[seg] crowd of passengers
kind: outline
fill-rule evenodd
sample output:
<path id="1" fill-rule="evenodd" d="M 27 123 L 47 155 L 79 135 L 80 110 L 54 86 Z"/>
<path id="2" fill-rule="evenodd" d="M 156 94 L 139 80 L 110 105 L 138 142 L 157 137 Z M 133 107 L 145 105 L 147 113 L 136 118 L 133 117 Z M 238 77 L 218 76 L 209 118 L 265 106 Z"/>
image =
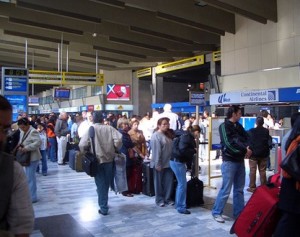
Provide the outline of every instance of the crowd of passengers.
<path id="1" fill-rule="evenodd" d="M 194 157 L 196 150 L 196 143 L 199 139 L 205 127 L 209 126 L 208 121 L 209 113 L 205 111 L 199 122 L 195 122 L 195 117 L 185 118 L 171 111 L 171 104 L 165 104 L 163 113 L 153 113 L 152 118 L 148 113 L 144 117 L 134 116 L 128 118 L 124 115 L 116 116 L 110 112 L 106 117 L 100 111 L 69 115 L 65 112 L 61 112 L 58 116 L 53 113 L 48 115 L 40 116 L 33 115 L 29 116 L 25 113 L 19 115 L 18 119 L 10 126 L 12 107 L 4 97 L 0 97 L 2 104 L 1 136 L 2 142 L 1 160 L 9 161 L 7 153 L 14 155 L 18 151 L 30 153 L 30 163 L 24 167 L 27 184 L 21 174 L 22 170 L 20 165 L 14 164 L 16 171 L 14 175 L 20 176 L 18 189 L 13 189 L 19 196 L 13 196 L 12 207 L 16 204 L 17 198 L 23 197 L 22 205 L 27 205 L 27 201 L 34 203 L 38 201 L 36 179 L 36 174 L 40 172 L 44 177 L 48 175 L 47 159 L 60 165 L 64 165 L 67 144 L 78 144 L 80 155 L 85 152 L 89 143 L 89 131 L 92 126 L 95 132 L 95 151 L 98 162 L 97 167 L 97 172 L 94 178 L 97 187 L 99 214 L 104 215 L 109 215 L 108 195 L 112 182 L 114 171 L 114 161 L 116 154 L 122 153 L 126 160 L 127 190 L 121 193 L 126 197 L 131 197 L 142 192 L 142 164 L 146 161 L 150 162 L 150 166 L 153 170 L 153 176 L 155 195 L 155 204 L 159 207 L 174 206 L 178 213 L 185 214 L 191 214 L 186 205 L 186 197 L 187 189 L 186 170 L 189 165 L 184 156 Z M 222 178 L 222 184 L 212 210 L 212 215 L 215 221 L 224 223 L 223 211 L 233 185 L 233 218 L 237 218 L 244 208 L 245 164 L 244 159 L 249 159 L 250 171 L 250 183 L 247 191 L 252 192 L 256 189 L 255 178 L 256 169 L 259 168 L 261 185 L 266 183 L 266 170 L 270 147 L 269 138 L 269 130 L 276 126 L 265 110 L 256 119 L 256 127 L 247 132 L 238 121 L 242 115 L 241 109 L 237 106 L 231 106 L 228 110 L 224 121 L 219 127 L 223 161 L 221 166 Z M 286 229 L 290 229 L 289 236 L 299 236 L 299 233 L 291 235 L 299 221 L 299 200 L 300 181 L 295 179 L 287 172 L 283 172 L 279 204 L 282 215 L 274 236 L 285 236 Z M 300 139 L 300 113 L 296 113 L 291 116 L 292 129 L 283 137 L 282 144 L 284 150 L 289 154 L 298 146 Z M 180 138 L 178 148 L 184 150 L 183 154 L 177 156 L 176 138 Z M 32 227 L 32 208 L 30 207 L 28 219 Z M 28 233 L 26 229 L 13 230 L 22 233 Z M 177 180 L 177 187 L 174 186 L 174 176 Z M 8 219 L 11 223 L 16 220 Z M 28 192 L 28 200 L 25 198 Z"/>
<path id="2" fill-rule="evenodd" d="M 128 119 L 125 115 L 109 113 L 105 116 L 100 112 L 96 113 L 101 116 L 101 125 L 109 126 L 115 129 L 121 136 L 121 147 L 115 147 L 116 152 L 124 153 L 126 157 L 126 171 L 128 187 L 127 191 L 122 192 L 122 195 L 129 197 L 142 192 L 142 165 L 143 161 L 152 162 L 152 167 L 156 165 L 163 165 L 159 168 L 159 173 L 169 173 L 169 179 L 163 180 L 154 174 L 157 177 L 155 187 L 157 195 L 156 205 L 163 206 L 166 204 L 175 205 L 171 197 L 173 190 L 174 175 L 170 167 L 169 162 L 171 155 L 172 140 L 176 135 L 173 131 L 191 131 L 192 126 L 196 124 L 195 117 L 179 116 L 171 111 L 171 106 L 167 104 L 163 113 L 154 112 L 152 117 L 149 112 L 143 116 L 134 115 Z M 33 203 L 38 202 L 36 182 L 36 174 L 40 173 L 44 176 L 48 176 L 48 167 L 47 162 L 54 162 L 60 165 L 65 165 L 67 160 L 66 152 L 70 144 L 78 144 L 91 125 L 95 126 L 100 121 L 95 121 L 95 113 L 83 111 L 84 112 L 73 114 L 69 114 L 65 112 L 58 114 L 52 113 L 45 115 L 29 115 L 25 113 L 20 114 L 17 119 L 12 125 L 8 135 L 5 150 L 7 153 L 14 154 L 23 137 L 30 141 L 31 151 L 39 151 L 31 160 L 30 166 L 25 167 L 32 200 Z M 205 112 L 200 119 L 200 123 L 203 127 L 208 125 L 208 112 Z M 164 149 L 162 150 L 157 146 L 157 142 L 162 142 L 163 137 Z M 168 185 L 170 187 L 165 198 L 163 193 Z M 159 133 L 162 137 L 152 136 Z M 154 148 L 150 150 L 150 142 Z M 155 157 L 159 157 L 162 152 L 162 157 L 155 159 Z M 155 156 L 151 159 L 151 154 L 155 154 Z M 159 185 L 158 181 L 162 183 L 164 185 Z M 160 119 L 165 117 L 165 121 Z M 161 192 L 161 197 L 157 196 Z M 160 124 L 164 121 L 164 125 Z M 199 126 L 199 134 L 201 130 Z M 28 137 L 24 136 L 28 133 Z M 184 208 L 182 212 L 186 212 Z M 168 176 L 163 175 L 164 178 Z"/>

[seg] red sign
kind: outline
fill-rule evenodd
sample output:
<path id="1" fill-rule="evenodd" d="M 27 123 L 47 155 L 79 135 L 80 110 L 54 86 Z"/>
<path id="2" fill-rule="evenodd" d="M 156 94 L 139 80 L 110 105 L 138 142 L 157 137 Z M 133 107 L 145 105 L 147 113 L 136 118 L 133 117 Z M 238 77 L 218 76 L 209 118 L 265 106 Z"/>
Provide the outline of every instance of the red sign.
<path id="1" fill-rule="evenodd" d="M 107 100 L 126 100 L 126 101 L 130 100 L 131 91 L 130 90 L 130 85 L 126 84 L 107 84 Z"/>
<path id="2" fill-rule="evenodd" d="M 94 111 L 94 105 L 88 105 L 87 107 L 87 111 L 92 112 Z"/>

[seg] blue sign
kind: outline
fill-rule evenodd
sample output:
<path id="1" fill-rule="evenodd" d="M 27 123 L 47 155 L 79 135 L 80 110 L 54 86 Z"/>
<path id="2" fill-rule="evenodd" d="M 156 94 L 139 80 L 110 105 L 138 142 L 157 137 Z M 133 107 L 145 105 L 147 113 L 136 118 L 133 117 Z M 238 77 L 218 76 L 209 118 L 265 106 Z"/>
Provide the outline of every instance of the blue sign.
<path id="1" fill-rule="evenodd" d="M 80 112 L 87 111 L 88 111 L 88 110 L 87 106 L 80 106 Z"/>
<path id="2" fill-rule="evenodd" d="M 279 88 L 279 101 L 282 102 L 289 102 L 300 101 L 300 87 L 292 87 L 290 88 Z"/>
<path id="3" fill-rule="evenodd" d="M 13 108 L 13 121 L 17 121 L 18 115 L 24 112 L 27 112 L 27 96 L 25 95 L 4 95 L 5 98 L 9 101 Z"/>
<path id="4" fill-rule="evenodd" d="M 8 77 L 4 76 L 4 88 L 3 88 L 5 92 L 23 92 L 27 93 L 27 86 L 28 84 L 27 77 Z"/>

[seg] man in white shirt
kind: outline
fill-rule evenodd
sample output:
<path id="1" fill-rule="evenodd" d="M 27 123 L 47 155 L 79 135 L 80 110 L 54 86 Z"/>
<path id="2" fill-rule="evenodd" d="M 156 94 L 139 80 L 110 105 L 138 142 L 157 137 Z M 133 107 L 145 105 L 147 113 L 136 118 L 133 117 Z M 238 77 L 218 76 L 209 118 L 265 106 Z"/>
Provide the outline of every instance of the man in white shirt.
<path id="1" fill-rule="evenodd" d="M 175 131 L 176 130 L 180 129 L 181 127 L 179 122 L 179 118 L 177 114 L 172 112 L 172 108 L 171 104 L 165 104 L 163 110 L 164 108 L 164 112 L 158 115 L 156 119 L 157 119 L 156 121 L 161 118 L 166 117 L 170 119 L 169 123 L 170 125 L 169 127 Z"/>

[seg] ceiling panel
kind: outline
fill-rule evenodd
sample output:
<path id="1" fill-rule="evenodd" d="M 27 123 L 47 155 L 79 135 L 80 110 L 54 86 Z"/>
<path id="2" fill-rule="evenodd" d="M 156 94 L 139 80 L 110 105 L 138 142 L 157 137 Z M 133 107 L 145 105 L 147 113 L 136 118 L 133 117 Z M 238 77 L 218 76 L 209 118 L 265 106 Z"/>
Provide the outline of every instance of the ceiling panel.
<path id="1" fill-rule="evenodd" d="M 235 33 L 235 15 L 238 14 L 261 23 L 265 23 L 269 20 L 277 22 L 277 5 L 276 0 L 204 0 L 175 0 L 171 1 L 153 0 L 80 0 L 73 1 L 61 0 L 42 1 L 38 0 L 15 0 L 10 3 L 0 2 L 0 54 L 9 56 L 1 61 L 2 66 L 20 66 L 24 61 L 26 40 L 28 49 L 29 67 L 34 65 L 34 69 L 57 69 L 58 55 L 58 48 L 62 46 L 64 61 L 68 56 L 69 70 L 89 72 L 95 70 L 96 54 L 98 55 L 98 65 L 100 69 L 113 70 L 129 69 L 134 70 L 156 65 L 162 62 L 169 62 L 183 58 L 190 57 L 211 52 L 220 49 L 220 36 L 226 32 Z"/>

